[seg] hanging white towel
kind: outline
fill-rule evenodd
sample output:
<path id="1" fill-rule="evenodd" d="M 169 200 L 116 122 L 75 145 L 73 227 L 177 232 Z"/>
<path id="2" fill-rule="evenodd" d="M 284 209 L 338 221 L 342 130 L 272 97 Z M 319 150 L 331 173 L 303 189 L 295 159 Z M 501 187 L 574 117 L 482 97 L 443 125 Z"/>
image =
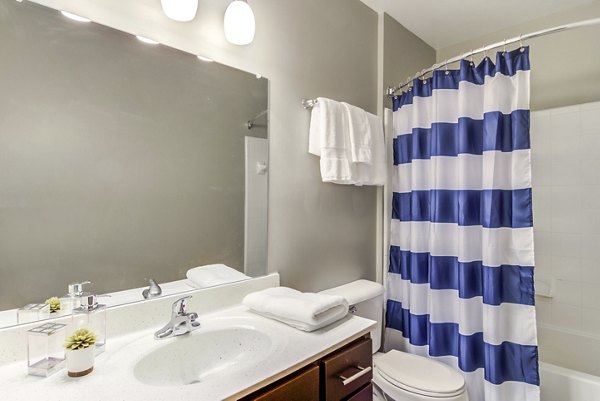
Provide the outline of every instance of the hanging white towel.
<path id="1" fill-rule="evenodd" d="M 291 326 L 304 331 L 313 331 L 331 324 L 347 315 L 349 307 L 347 301 L 340 296 L 310 293 L 305 293 L 286 287 L 275 287 L 246 295 L 242 303 L 255 312 L 269 318 L 280 321 Z"/>
<path id="2" fill-rule="evenodd" d="M 386 151 L 385 146 L 385 139 L 382 120 L 377 116 L 367 112 L 367 116 L 370 128 L 372 144 L 372 162 L 370 166 L 370 174 L 367 181 L 364 185 L 370 185 L 381 186 L 385 185 L 387 177 Z"/>
<path id="3" fill-rule="evenodd" d="M 202 288 L 225 284 L 245 280 L 251 278 L 246 275 L 230 267 L 223 264 L 211 264 L 197 267 L 189 270 L 186 273 L 187 278 L 198 288 Z"/>
<path id="4" fill-rule="evenodd" d="M 384 185 L 386 180 L 386 161 L 385 144 L 381 120 L 376 116 L 366 112 L 358 107 L 324 98 L 318 98 L 316 103 L 312 110 L 311 117 L 309 139 L 309 153 L 321 157 L 320 166 L 322 181 L 339 184 L 354 185 Z"/>
<path id="5" fill-rule="evenodd" d="M 345 113 L 344 120 L 345 125 L 344 129 L 348 138 L 348 144 L 351 162 L 354 163 L 362 163 L 371 164 L 372 160 L 372 148 L 371 131 L 366 111 L 362 109 L 344 102 L 340 103 Z"/>
<path id="6" fill-rule="evenodd" d="M 372 163 L 352 163 L 351 167 L 353 178 L 353 184 L 359 186 L 366 185 L 381 186 L 385 185 L 387 176 L 385 144 L 382 121 L 379 117 L 373 114 L 364 112 L 368 122 L 371 141 L 370 147 L 372 158 Z"/>
<path id="7" fill-rule="evenodd" d="M 320 161 L 321 173 L 323 182 L 331 182 L 335 183 L 348 184 L 352 183 L 352 179 L 351 162 L 349 158 L 347 144 L 347 136 L 344 121 L 345 117 L 341 103 L 325 98 L 318 98 L 316 104 L 312 109 L 310 126 L 309 141 L 309 153 L 322 157 Z"/>

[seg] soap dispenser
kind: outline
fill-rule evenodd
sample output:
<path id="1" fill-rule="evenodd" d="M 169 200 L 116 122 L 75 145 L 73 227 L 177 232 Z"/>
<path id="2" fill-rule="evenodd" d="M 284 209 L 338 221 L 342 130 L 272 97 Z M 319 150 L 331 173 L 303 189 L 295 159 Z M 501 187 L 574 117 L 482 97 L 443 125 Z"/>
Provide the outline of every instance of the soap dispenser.
<path id="1" fill-rule="evenodd" d="M 68 285 L 68 294 L 61 298 L 61 312 L 64 314 L 69 314 L 76 308 L 80 307 L 81 301 L 81 297 L 84 295 L 83 286 L 87 284 L 91 284 L 90 280 L 78 283 L 72 283 Z"/>
<path id="2" fill-rule="evenodd" d="M 81 297 L 80 307 L 73 309 L 72 322 L 72 331 L 82 328 L 86 328 L 93 332 L 96 336 L 95 353 L 97 355 L 101 353 L 105 350 L 106 338 L 106 313 L 107 309 L 106 305 L 98 304 L 96 295 L 88 293 L 84 293 Z"/>

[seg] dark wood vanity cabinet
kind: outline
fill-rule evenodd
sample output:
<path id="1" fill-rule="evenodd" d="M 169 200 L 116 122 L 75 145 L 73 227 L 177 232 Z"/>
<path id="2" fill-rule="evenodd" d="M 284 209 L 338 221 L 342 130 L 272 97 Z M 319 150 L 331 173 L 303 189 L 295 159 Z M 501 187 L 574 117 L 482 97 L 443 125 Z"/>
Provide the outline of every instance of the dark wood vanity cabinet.
<path id="1" fill-rule="evenodd" d="M 356 393 L 346 400 L 347 401 L 372 401 L 373 399 L 373 387 L 371 383 L 368 384 L 368 385 L 364 387 Z"/>
<path id="2" fill-rule="evenodd" d="M 333 352 L 319 360 L 248 396 L 244 397 L 240 401 L 372 401 L 372 343 L 370 338 L 363 337 Z"/>
<path id="3" fill-rule="evenodd" d="M 370 338 L 366 338 L 350 344 L 335 352 L 327 356 L 320 361 L 321 387 L 321 401 L 337 401 L 349 399 L 354 394 L 358 392 L 371 383 L 372 375 L 372 342 Z"/>
<path id="4" fill-rule="evenodd" d="M 313 401 L 318 401 L 320 396 L 319 379 L 319 365 L 312 364 L 306 367 L 251 395 L 242 399 L 244 401 Z"/>

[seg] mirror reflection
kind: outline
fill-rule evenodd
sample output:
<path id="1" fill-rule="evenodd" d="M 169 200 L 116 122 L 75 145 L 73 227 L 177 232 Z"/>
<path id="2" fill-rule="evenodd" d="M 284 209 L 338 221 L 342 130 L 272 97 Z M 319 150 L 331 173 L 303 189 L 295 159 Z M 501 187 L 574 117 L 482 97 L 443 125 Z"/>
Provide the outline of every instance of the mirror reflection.
<path id="1" fill-rule="evenodd" d="M 0 292 L 0 327 L 18 323 L 16 309 L 28 306 L 20 312 L 22 322 L 49 316 L 51 307 L 43 302 L 56 296 L 64 314 L 79 293 L 112 294 L 99 300 L 109 306 L 164 295 L 262 275 L 266 272 L 268 156 L 267 152 L 268 80 L 158 44 L 143 43 L 134 36 L 96 24 L 71 21 L 56 11 L 29 2 L 0 2 L 0 88 Z"/>

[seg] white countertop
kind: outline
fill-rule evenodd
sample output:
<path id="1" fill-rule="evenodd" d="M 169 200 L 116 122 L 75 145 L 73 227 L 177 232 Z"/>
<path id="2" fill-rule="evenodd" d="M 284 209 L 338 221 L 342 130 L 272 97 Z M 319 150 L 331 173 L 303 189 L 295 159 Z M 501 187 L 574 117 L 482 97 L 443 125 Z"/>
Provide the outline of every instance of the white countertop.
<path id="1" fill-rule="evenodd" d="M 96 358 L 93 373 L 81 378 L 68 378 L 65 369 L 46 379 L 27 376 L 26 361 L 21 361 L 0 366 L 0 400 L 15 401 L 47 400 L 52 401 L 135 401 L 182 400 L 199 401 L 234 400 L 275 381 L 367 333 L 374 327 L 375 322 L 351 315 L 327 327 L 311 333 L 303 332 L 278 322 L 256 315 L 242 305 L 200 316 L 201 328 L 190 335 L 211 331 L 211 322 L 231 318 L 243 321 L 246 325 L 271 334 L 276 338 L 271 347 L 268 357 L 246 369 L 234 370 L 201 383 L 181 386 L 160 386 L 145 384 L 135 378 L 133 368 L 137 362 L 154 350 L 179 338 L 156 341 L 152 334 L 157 328 L 133 333 L 117 338 L 108 338 L 106 351 Z"/>

